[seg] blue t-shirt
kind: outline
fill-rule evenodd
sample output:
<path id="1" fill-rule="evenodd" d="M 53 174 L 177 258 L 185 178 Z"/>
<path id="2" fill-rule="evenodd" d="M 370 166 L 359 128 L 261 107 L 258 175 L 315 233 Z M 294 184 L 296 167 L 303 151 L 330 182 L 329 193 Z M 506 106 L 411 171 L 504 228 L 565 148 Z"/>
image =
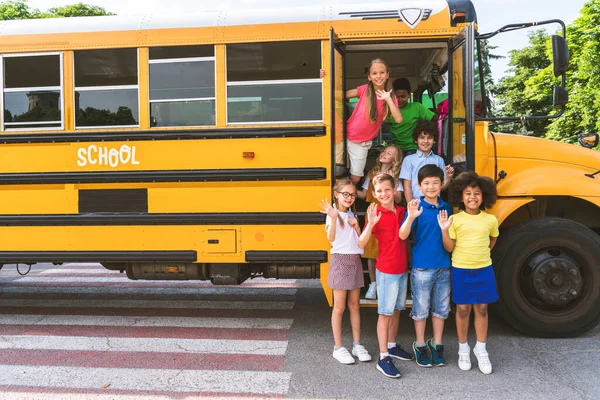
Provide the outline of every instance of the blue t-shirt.
<path id="1" fill-rule="evenodd" d="M 444 172 L 444 178 L 446 178 L 444 159 L 431 151 L 426 155 L 418 149 L 416 153 L 405 157 L 402 164 L 400 174 L 400 179 L 405 180 L 410 180 L 411 182 L 412 193 L 413 199 L 417 199 L 424 195 L 423 194 L 418 184 L 418 173 L 421 167 L 428 164 L 438 165 Z"/>
<path id="2" fill-rule="evenodd" d="M 411 268 L 436 269 L 447 268 L 451 268 L 450 254 L 443 248 L 442 233 L 437 220 L 438 215 L 441 210 L 446 210 L 449 217 L 452 213 L 451 206 L 438 197 L 440 206 L 436 206 L 425 201 L 423 196 L 420 197 L 420 206 L 424 211 L 413 222 L 411 227 L 412 245 L 412 257 Z M 408 213 L 406 213 L 404 220 L 408 217 Z"/>

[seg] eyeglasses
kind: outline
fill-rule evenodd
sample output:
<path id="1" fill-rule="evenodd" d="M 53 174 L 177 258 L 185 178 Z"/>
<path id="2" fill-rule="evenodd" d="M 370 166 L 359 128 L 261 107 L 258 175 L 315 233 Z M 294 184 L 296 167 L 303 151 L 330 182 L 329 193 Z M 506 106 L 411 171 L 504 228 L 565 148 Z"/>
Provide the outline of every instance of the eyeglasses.
<path id="1" fill-rule="evenodd" d="M 341 195 L 346 199 L 350 198 L 352 199 L 356 199 L 357 195 L 352 193 L 346 192 L 340 192 Z"/>

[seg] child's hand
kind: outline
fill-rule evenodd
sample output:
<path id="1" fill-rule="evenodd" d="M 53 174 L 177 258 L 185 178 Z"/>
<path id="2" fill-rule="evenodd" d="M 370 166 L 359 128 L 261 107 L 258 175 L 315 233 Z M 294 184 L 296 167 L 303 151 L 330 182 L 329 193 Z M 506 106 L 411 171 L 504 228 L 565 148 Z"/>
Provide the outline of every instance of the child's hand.
<path id="1" fill-rule="evenodd" d="M 353 228 L 356 229 L 358 229 L 359 228 L 359 224 L 357 219 L 352 217 L 349 217 L 348 220 L 348 225 Z"/>
<path id="2" fill-rule="evenodd" d="M 367 210 L 367 214 L 368 222 L 371 226 L 373 226 L 379 221 L 381 217 L 381 213 L 377 213 L 377 204 L 375 203 L 371 203 Z"/>
<path id="3" fill-rule="evenodd" d="M 379 89 L 380 90 L 376 90 L 376 96 L 378 100 L 382 100 L 387 101 L 388 99 L 391 100 L 391 94 L 392 90 L 388 91 L 383 90 Z"/>
<path id="4" fill-rule="evenodd" d="M 446 210 L 441 210 L 438 215 L 438 223 L 440 227 L 443 231 L 448 230 L 452 224 L 453 216 L 448 217 L 448 214 Z"/>
<path id="5" fill-rule="evenodd" d="M 448 166 L 445 166 L 445 171 L 446 175 L 448 178 L 452 178 L 455 172 L 454 168 L 450 165 L 446 165 Z"/>
<path id="6" fill-rule="evenodd" d="M 335 205 L 336 204 L 331 205 L 328 201 L 328 199 L 323 199 L 320 204 L 321 210 L 320 212 L 329 216 L 333 219 L 336 219 L 338 216 L 338 211 Z"/>
<path id="7" fill-rule="evenodd" d="M 407 205 L 408 217 L 413 219 L 418 217 L 419 216 L 420 216 L 423 211 L 423 207 L 419 207 L 420 205 L 420 200 L 418 199 L 412 199 Z"/>
<path id="8" fill-rule="evenodd" d="M 324 78 L 326 75 L 326 71 L 324 69 L 320 69 L 320 78 Z"/>

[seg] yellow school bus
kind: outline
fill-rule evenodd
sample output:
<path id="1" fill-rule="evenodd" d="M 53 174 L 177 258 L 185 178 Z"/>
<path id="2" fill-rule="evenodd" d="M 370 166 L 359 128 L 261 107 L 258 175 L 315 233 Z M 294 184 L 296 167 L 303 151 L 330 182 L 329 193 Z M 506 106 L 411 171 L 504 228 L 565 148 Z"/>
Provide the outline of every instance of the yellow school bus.
<path id="1" fill-rule="evenodd" d="M 365 67 L 372 58 L 381 57 L 391 65 L 393 77 L 409 77 L 417 100 L 426 90 L 431 97 L 447 85 L 451 111 L 443 126 L 443 157 L 497 179 L 500 198 L 493 211 L 501 224 L 502 232 L 494 258 L 501 299 L 499 310 L 516 328 L 533 335 L 572 336 L 596 326 L 600 319 L 600 186 L 594 174 L 600 166 L 600 154 L 576 146 L 491 132 L 489 117 L 475 113 L 483 86 L 474 84 L 478 78 L 476 17 L 472 2 L 463 0 L 429 0 L 304 6 L 282 9 L 236 9 L 175 15 L 113 16 L 0 22 L 0 47 L 3 111 L 0 131 L 0 263 L 72 262 L 97 261 L 109 269 L 125 271 L 130 279 L 209 279 L 215 284 L 238 284 L 251 277 L 321 279 L 328 301 L 332 301 L 327 282 L 329 244 L 324 231 L 324 216 L 317 211 L 320 200 L 331 196 L 332 183 L 345 170 L 344 120 L 348 115 L 343 93 L 365 82 Z M 558 76 L 566 69 L 564 51 L 557 51 Z M 564 105 L 564 90 L 557 89 L 557 105 Z"/>

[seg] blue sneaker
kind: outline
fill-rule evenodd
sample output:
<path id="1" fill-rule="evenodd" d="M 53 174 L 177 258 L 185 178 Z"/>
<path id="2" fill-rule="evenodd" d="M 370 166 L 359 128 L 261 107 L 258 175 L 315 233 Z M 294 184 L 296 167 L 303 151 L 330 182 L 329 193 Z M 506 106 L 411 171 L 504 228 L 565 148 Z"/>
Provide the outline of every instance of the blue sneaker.
<path id="1" fill-rule="evenodd" d="M 395 366 L 390 356 L 388 356 L 383 359 L 379 359 L 377 365 L 377 369 L 386 376 L 392 378 L 400 378 L 401 376 L 400 372 Z"/>
<path id="2" fill-rule="evenodd" d="M 415 355 L 416 363 L 421 367 L 432 367 L 432 362 L 430 358 L 429 359 L 428 349 L 427 345 L 421 347 L 417 347 L 416 342 L 413 342 L 413 350 Z"/>
<path id="3" fill-rule="evenodd" d="M 434 346 L 433 343 L 432 339 L 427 340 L 427 346 L 429 349 L 431 353 L 432 357 L 432 364 L 435 366 L 443 366 L 447 363 L 445 363 L 445 358 L 443 354 L 444 350 L 444 346 L 442 345 L 438 345 Z"/>
<path id="4" fill-rule="evenodd" d="M 407 352 L 398 344 L 394 347 L 387 350 L 390 355 L 390 357 L 402 360 L 409 361 L 413 360 L 414 358 L 411 354 Z"/>

